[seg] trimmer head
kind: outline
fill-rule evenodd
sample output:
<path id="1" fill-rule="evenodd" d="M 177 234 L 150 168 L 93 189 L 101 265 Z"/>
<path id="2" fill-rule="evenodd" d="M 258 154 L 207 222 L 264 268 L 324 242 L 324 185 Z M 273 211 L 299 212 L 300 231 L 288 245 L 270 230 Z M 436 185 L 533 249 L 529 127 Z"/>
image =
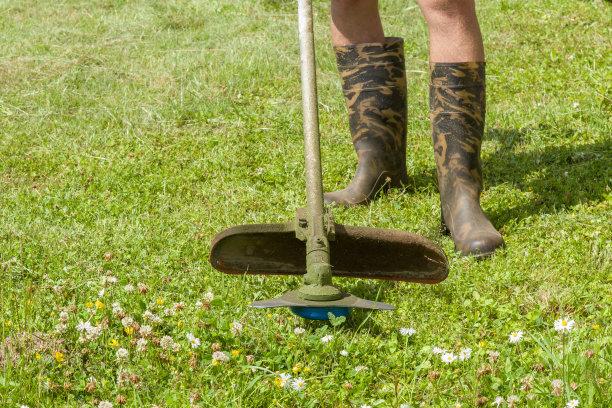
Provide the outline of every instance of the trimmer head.
<path id="1" fill-rule="evenodd" d="M 438 283 L 448 276 L 448 263 L 444 252 L 430 241 L 417 235 L 402 231 L 346 226 L 334 222 L 330 212 L 324 208 L 318 123 L 312 9 L 311 0 L 298 0 L 298 7 L 305 157 L 307 208 L 298 209 L 295 221 L 283 224 L 244 225 L 230 228 L 218 234 L 213 240 L 209 259 L 213 267 L 223 272 L 233 274 L 260 274 L 303 275 L 303 285 L 296 291 L 288 292 L 278 298 L 254 302 L 252 307 L 290 307 L 294 313 L 304 318 L 325 320 L 330 312 L 336 316 L 347 316 L 353 307 L 377 310 L 393 310 L 393 306 L 384 303 L 365 300 L 341 291 L 332 284 L 332 276 L 374 279 L 382 279 L 426 283 Z"/>

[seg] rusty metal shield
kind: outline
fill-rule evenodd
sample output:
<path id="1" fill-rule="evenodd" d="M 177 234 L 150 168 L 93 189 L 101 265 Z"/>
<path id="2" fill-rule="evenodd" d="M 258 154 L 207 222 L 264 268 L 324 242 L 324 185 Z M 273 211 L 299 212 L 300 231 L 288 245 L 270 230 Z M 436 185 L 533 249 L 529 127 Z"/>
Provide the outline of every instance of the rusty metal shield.
<path id="1" fill-rule="evenodd" d="M 333 276 L 342 277 L 391 280 L 434 284 L 446 279 L 449 270 L 448 261 L 443 250 L 429 240 L 418 235 L 407 232 L 387 229 L 350 226 L 334 223 L 335 235 L 330 244 L 330 260 Z M 212 242 L 209 260 L 214 268 L 224 273 L 239 274 L 303 275 L 306 271 L 306 247 L 304 242 L 296 238 L 295 221 L 281 224 L 263 224 L 243 225 L 229 228 L 216 235 Z"/>

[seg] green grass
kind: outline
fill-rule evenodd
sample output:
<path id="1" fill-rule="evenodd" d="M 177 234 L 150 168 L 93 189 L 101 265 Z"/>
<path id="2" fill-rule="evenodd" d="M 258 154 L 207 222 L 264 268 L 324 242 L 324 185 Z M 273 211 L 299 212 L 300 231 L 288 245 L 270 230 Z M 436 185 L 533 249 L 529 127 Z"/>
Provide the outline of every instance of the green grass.
<path id="1" fill-rule="evenodd" d="M 608 1 L 492 0 L 477 2 L 487 52 L 488 106 L 483 158 L 486 188 L 482 205 L 507 242 L 507 249 L 482 262 L 458 256 L 449 237 L 440 235 L 438 199 L 427 109 L 427 31 L 415 2 L 381 1 L 386 34 L 405 37 L 409 89 L 408 166 L 411 184 L 405 191 L 393 191 L 367 207 L 334 211 L 338 223 L 409 230 L 433 240 L 448 252 L 451 268 L 449 278 L 438 286 L 340 279 L 338 285 L 364 298 L 379 298 L 398 307 L 396 312 L 370 314 L 358 311 L 334 325 L 302 321 L 283 308 L 266 312 L 247 308 L 247 302 L 279 295 L 300 285 L 297 278 L 221 275 L 208 264 L 209 241 L 220 230 L 238 224 L 288 221 L 305 202 L 297 30 L 295 3 L 287 1 L 0 0 L 0 406 L 87 407 L 123 396 L 128 407 L 151 407 L 219 406 L 416 406 L 446 407 L 458 402 L 465 407 L 515 394 L 523 407 L 562 407 L 573 398 L 588 408 L 612 405 L 611 309 L 612 291 L 612 28 L 612 6 Z M 356 165 L 329 36 L 327 2 L 315 2 L 315 21 L 325 190 L 340 188 L 349 181 Z M 143 353 L 134 345 L 138 330 L 129 335 L 112 309 L 115 302 L 141 326 L 146 309 L 161 316 Z M 466 346 L 474 350 L 471 358 L 447 365 L 431 352 L 434 346 L 458 352 Z M 76 324 L 88 320 L 104 327 L 98 340 L 80 344 Z M 276 386 L 275 380 L 282 372 L 302 377 L 307 383 L 302 392 Z M 577 325 L 564 339 L 554 331 L 553 321 L 568 315 Z M 182 346 L 179 351 L 163 350 L 155 340 L 167 335 Z M 227 363 L 212 364 L 214 342 L 230 357 Z M 149 292 L 127 294 L 124 285 L 147 284 Z M 208 310 L 195 304 L 208 292 L 216 294 Z M 68 311 L 67 330 L 55 334 L 61 312 Z M 508 342 L 510 334 L 521 329 L 526 336 L 517 346 Z M 117 362 L 116 353 L 121 346 L 130 352 L 127 362 Z M 104 275 L 118 278 L 99 296 Z M 185 307 L 168 317 L 164 311 L 180 301 Z M 141 377 L 138 387 L 124 379 L 122 372 Z M 191 349 L 186 333 L 199 337 L 201 346 Z M 240 336 L 229 330 L 236 320 L 245 326 Z M 550 383 L 557 379 L 564 381 L 557 397 Z M 398 333 L 406 326 L 418 332 L 409 338 Z M 319 341 L 326 333 L 334 335 L 330 344 Z M 490 363 L 489 351 L 501 353 Z M 295 336 L 298 325 L 307 331 Z"/>

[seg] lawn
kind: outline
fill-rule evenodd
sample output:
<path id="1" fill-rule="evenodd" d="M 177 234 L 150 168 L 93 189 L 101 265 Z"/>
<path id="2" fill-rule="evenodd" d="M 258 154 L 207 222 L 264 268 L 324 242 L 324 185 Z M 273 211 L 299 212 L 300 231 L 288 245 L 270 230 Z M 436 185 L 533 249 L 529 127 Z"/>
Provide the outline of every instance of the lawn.
<path id="1" fill-rule="evenodd" d="M 314 322 L 295 317 L 288 309 L 253 310 L 248 302 L 273 297 L 300 286 L 298 277 L 223 276 L 208 263 L 209 244 L 216 233 L 235 224 L 288 222 L 305 202 L 296 3 L 286 0 L 131 0 L 0 0 L 0 407 L 387 407 L 511 406 L 524 407 L 612 406 L 612 4 L 605 0 L 484 0 L 477 2 L 487 57 L 487 122 L 482 153 L 485 185 L 482 205 L 504 237 L 508 248 L 483 261 L 460 257 L 439 227 L 439 202 L 428 115 L 427 29 L 415 1 L 386 0 L 380 3 L 386 34 L 404 37 L 408 87 L 408 187 L 394 190 L 366 207 L 333 210 L 336 221 L 344 224 L 407 230 L 429 238 L 446 250 L 450 265 L 449 279 L 436 285 L 336 279 L 338 286 L 359 296 L 396 305 L 394 312 L 355 311 L 344 321 Z M 314 4 L 324 189 L 328 191 L 346 186 L 358 162 L 350 143 L 344 103 L 330 43 L 328 1 Z"/>

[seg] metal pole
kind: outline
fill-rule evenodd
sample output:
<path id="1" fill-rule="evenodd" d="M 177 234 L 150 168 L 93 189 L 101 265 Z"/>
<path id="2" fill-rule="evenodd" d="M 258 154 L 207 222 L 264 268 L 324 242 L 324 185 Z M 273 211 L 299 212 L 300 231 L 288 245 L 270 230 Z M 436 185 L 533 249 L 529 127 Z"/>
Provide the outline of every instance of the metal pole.
<path id="1" fill-rule="evenodd" d="M 308 218 L 307 261 L 307 272 L 304 276 L 304 284 L 299 290 L 299 297 L 310 300 L 334 300 L 341 297 L 340 290 L 331 285 L 331 270 L 329 252 L 329 244 L 324 224 L 324 210 L 318 116 L 318 111 L 313 24 L 312 0 L 298 0 L 298 10 L 303 110 L 303 117 Z"/>

